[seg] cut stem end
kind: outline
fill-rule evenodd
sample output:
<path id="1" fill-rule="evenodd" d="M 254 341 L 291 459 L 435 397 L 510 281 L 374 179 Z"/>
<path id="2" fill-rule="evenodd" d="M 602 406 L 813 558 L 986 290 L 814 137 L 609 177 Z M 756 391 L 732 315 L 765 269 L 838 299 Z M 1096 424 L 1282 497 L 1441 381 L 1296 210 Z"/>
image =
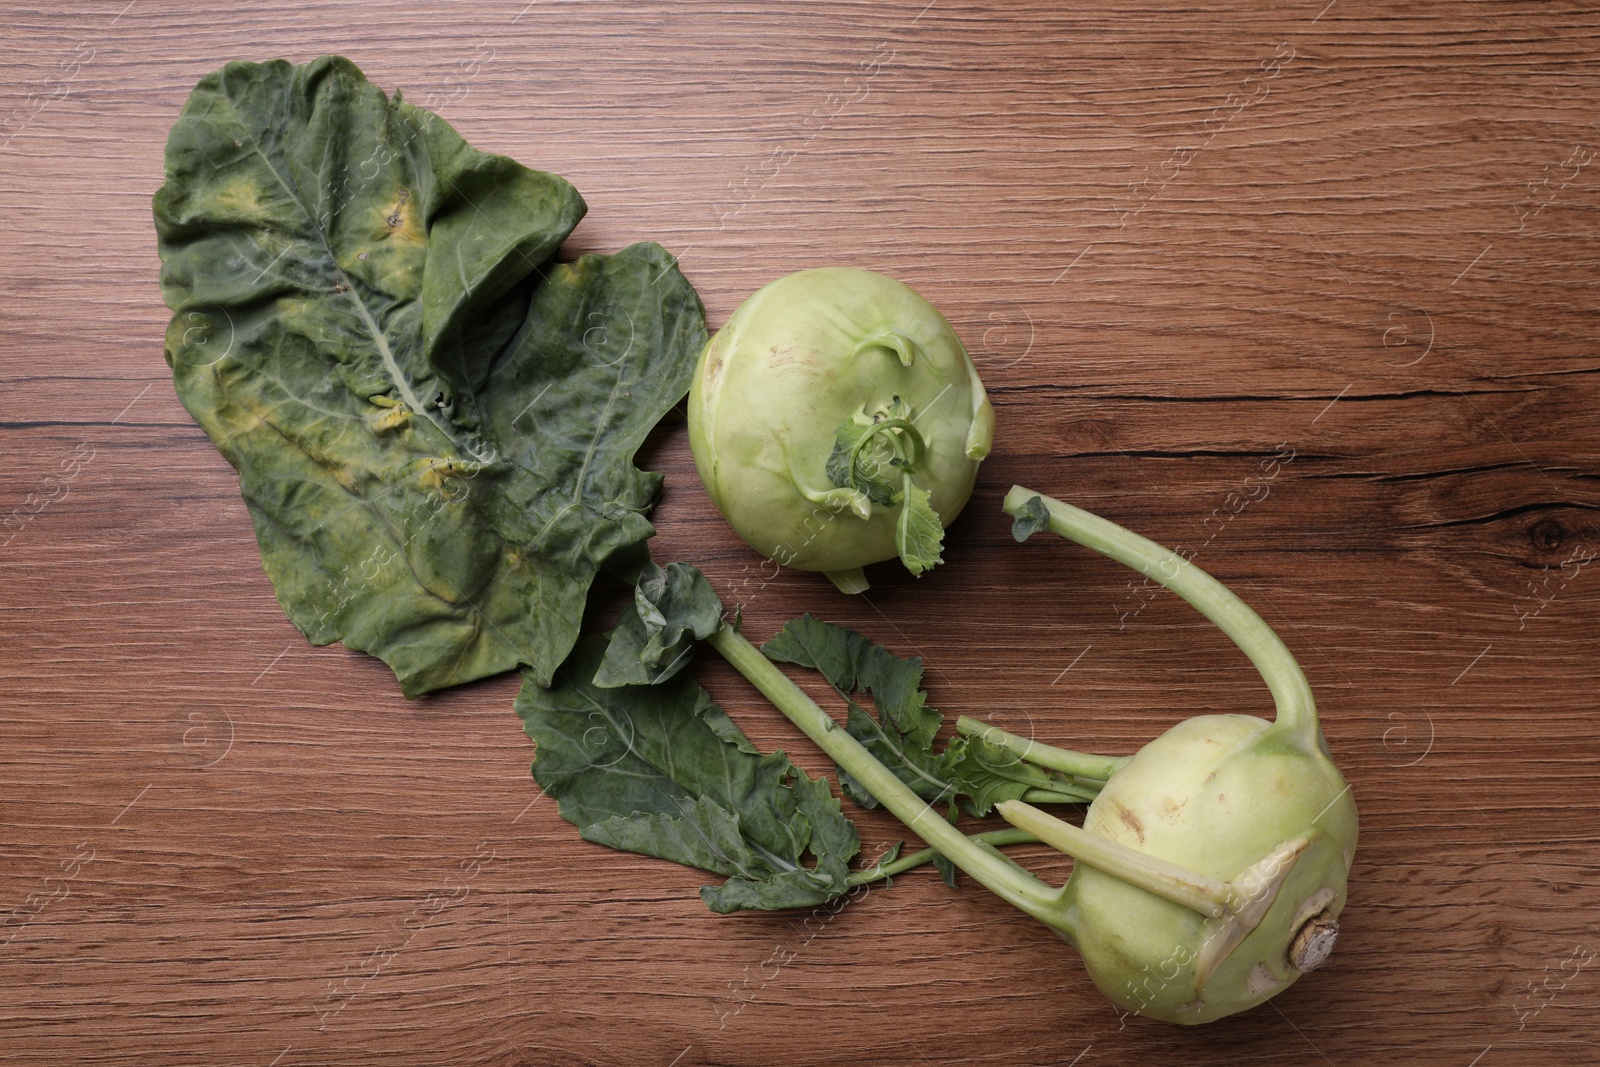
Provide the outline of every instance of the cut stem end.
<path id="1" fill-rule="evenodd" d="M 1311 971 L 1322 965 L 1331 955 L 1339 933 L 1338 921 L 1325 913 L 1321 913 L 1306 922 L 1297 933 L 1288 950 L 1287 959 L 1290 966 L 1303 973 Z"/>

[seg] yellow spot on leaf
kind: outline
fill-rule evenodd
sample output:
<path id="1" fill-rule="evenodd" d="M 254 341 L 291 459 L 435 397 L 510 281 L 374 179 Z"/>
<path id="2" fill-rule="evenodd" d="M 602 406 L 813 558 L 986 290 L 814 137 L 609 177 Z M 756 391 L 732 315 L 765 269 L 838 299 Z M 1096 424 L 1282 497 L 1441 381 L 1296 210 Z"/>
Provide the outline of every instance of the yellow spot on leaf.
<path id="1" fill-rule="evenodd" d="M 411 414 L 410 409 L 402 404 L 391 406 L 381 415 L 369 421 L 368 425 L 373 432 L 379 434 L 402 427 L 409 419 Z"/>
<path id="2" fill-rule="evenodd" d="M 263 216 L 265 212 L 260 196 L 260 190 L 248 178 L 236 178 L 223 185 L 214 195 L 214 203 L 217 208 L 226 213 L 245 218 L 257 219 Z"/>
<path id="3" fill-rule="evenodd" d="M 419 485 L 428 489 L 444 489 L 446 485 L 446 480 L 457 473 L 451 461 L 444 459 L 433 459 L 424 462 L 418 478 Z"/>
<path id="4" fill-rule="evenodd" d="M 421 246 L 425 241 L 415 198 L 408 189 L 400 186 L 381 212 L 381 226 L 374 235 L 380 239 L 395 240 Z"/>
<path id="5" fill-rule="evenodd" d="M 341 487 L 352 493 L 356 492 L 358 486 L 356 480 L 346 468 L 334 463 L 326 465 L 328 470 Z"/>

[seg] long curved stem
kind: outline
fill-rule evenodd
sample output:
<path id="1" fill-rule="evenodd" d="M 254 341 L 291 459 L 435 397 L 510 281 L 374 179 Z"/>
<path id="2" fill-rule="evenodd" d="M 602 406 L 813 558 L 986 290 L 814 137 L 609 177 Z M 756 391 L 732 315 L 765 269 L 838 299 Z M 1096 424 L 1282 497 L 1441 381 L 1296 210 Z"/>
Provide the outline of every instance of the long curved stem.
<path id="1" fill-rule="evenodd" d="M 1315 749 L 1319 730 L 1314 699 L 1303 670 L 1272 628 L 1230 590 L 1192 563 L 1160 545 L 1096 515 L 1020 486 L 1014 486 L 1005 499 L 1004 510 L 1014 517 L 1024 516 L 1030 502 L 1038 499 L 1048 514 L 1048 528 L 1059 536 L 1080 543 L 1149 576 L 1190 603 L 1218 627 L 1245 653 L 1262 677 L 1277 704 L 1277 727 L 1290 734 L 1306 752 Z"/>
<path id="2" fill-rule="evenodd" d="M 1064 925 L 1054 907 L 1060 893 L 993 850 L 978 843 L 960 831 L 908 787 L 733 627 L 724 622 L 707 641 L 810 739 L 912 831 L 966 873 L 1017 908 L 1059 929 Z"/>

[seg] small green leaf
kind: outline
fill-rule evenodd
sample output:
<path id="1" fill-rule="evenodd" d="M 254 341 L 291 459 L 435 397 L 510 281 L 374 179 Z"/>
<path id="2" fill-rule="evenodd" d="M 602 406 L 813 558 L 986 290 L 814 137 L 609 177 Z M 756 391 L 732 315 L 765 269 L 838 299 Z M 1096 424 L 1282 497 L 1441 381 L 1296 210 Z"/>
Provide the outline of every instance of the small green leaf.
<path id="1" fill-rule="evenodd" d="M 848 864 L 859 850 L 859 839 L 824 779 L 811 780 L 781 753 L 760 754 L 687 671 L 656 685 L 599 688 L 591 682 L 605 652 L 605 638 L 587 638 L 580 642 L 546 689 L 527 671 L 515 706 L 537 748 L 533 776 L 587 840 L 688 865 L 729 878 L 722 886 L 702 889 L 702 896 L 714 911 L 802 907 L 822 903 L 848 890 Z"/>
<path id="2" fill-rule="evenodd" d="M 700 640 L 708 637 L 721 623 L 722 606 L 720 600 L 701 571 L 686 562 L 672 562 L 663 568 L 651 562 L 645 568 L 636 588 L 635 607 L 652 640 L 647 655 L 653 652 L 656 658 L 650 661 L 658 663 L 665 650 L 676 646 L 686 634 Z"/>
<path id="3" fill-rule="evenodd" d="M 956 879 L 957 872 L 953 863 L 947 858 L 941 854 L 936 853 L 932 858 L 932 862 L 943 882 L 950 888 L 956 888 L 957 884 Z"/>
<path id="4" fill-rule="evenodd" d="M 803 616 L 786 624 L 761 650 L 773 661 L 791 663 L 818 671 L 847 701 L 846 729 L 919 796 L 931 803 L 961 799 L 963 808 L 975 815 L 988 815 L 997 801 L 1029 797 L 1056 802 L 1090 800 L 1098 787 L 1021 760 L 1005 748 L 975 735 L 958 735 L 939 753 L 934 748 L 943 717 L 928 704 L 920 687 L 923 674 L 920 658 L 902 659 L 850 629 Z M 840 784 L 849 796 L 864 807 L 875 808 L 878 802 L 852 776 L 840 771 Z M 876 718 L 852 697 L 862 691 L 868 693 L 877 712 Z"/>
<path id="5" fill-rule="evenodd" d="M 950 800 L 957 791 L 932 748 L 943 717 L 928 705 L 920 687 L 923 670 L 919 659 L 902 660 L 850 629 L 803 616 L 786 624 L 761 650 L 775 662 L 787 662 L 819 671 L 848 702 L 846 729 L 918 795 L 931 803 Z M 841 785 L 855 802 L 872 809 L 879 802 L 851 776 L 840 772 Z M 850 696 L 863 691 L 869 694 L 878 716 L 870 714 Z"/>
<path id="6" fill-rule="evenodd" d="M 825 467 L 826 475 L 835 487 L 863 492 L 873 503 L 891 506 L 898 487 L 898 473 L 890 469 L 895 457 L 891 446 L 879 435 L 858 453 L 856 449 L 862 438 L 873 431 L 873 422 L 847 419 L 836 430 L 835 443 Z"/>
<path id="7" fill-rule="evenodd" d="M 915 484 L 908 473 L 903 477 L 903 500 L 896 527 L 896 543 L 900 558 L 913 575 L 918 576 L 942 561 L 943 526 L 937 513 L 931 505 L 931 493 Z"/>
<path id="8" fill-rule="evenodd" d="M 672 649 L 670 655 L 663 655 L 660 649 L 653 655 L 650 647 L 652 638 L 638 614 L 630 609 L 624 612 L 617 625 L 609 634 L 603 657 L 593 678 L 594 685 L 603 688 L 612 688 L 620 686 L 657 684 L 670 678 L 692 662 L 694 647 L 692 639 L 685 639 Z"/>
<path id="9" fill-rule="evenodd" d="M 593 680 L 600 687 L 657 683 L 674 675 L 692 660 L 695 641 L 708 637 L 721 622 L 721 602 L 702 573 L 688 563 L 674 562 L 663 568 L 648 560 L 642 567 L 633 602 L 613 632 L 603 660 Z"/>
<path id="10" fill-rule="evenodd" d="M 899 507 L 895 536 L 899 558 L 916 577 L 942 562 L 943 524 L 931 504 L 931 492 L 915 483 L 916 464 L 927 446 L 914 424 L 910 407 L 897 397 L 870 416 L 862 413 L 845 420 L 836 430 L 834 446 L 826 464 L 826 473 L 838 492 L 861 492 L 874 504 Z M 862 518 L 867 518 L 869 509 L 855 509 Z"/>
<path id="11" fill-rule="evenodd" d="M 1024 542 L 1034 534 L 1049 529 L 1049 513 L 1040 496 L 1034 496 L 1025 503 L 1015 517 L 1012 527 L 1012 535 L 1018 543 Z"/>
<path id="12" fill-rule="evenodd" d="M 1007 749 L 984 740 L 981 735 L 959 735 L 951 739 L 945 753 L 943 766 L 952 779 L 960 783 L 961 793 L 968 798 L 967 808 L 975 815 L 987 815 L 999 801 L 1021 799 L 1033 790 L 1061 795 L 1063 799 L 1078 799 L 1065 792 L 1075 787 L 1066 776 L 1024 761 Z"/>

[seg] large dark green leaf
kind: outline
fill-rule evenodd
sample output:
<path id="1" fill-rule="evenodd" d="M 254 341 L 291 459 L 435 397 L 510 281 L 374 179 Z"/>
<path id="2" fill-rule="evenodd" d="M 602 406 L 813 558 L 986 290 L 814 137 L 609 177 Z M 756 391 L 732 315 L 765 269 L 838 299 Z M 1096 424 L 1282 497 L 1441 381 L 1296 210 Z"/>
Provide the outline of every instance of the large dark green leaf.
<path id="1" fill-rule="evenodd" d="M 583 639 L 547 689 L 530 675 L 518 695 L 516 708 L 537 748 L 533 775 L 585 839 L 728 876 L 723 886 L 702 888 L 702 896 L 715 912 L 747 908 L 775 909 L 814 905 L 847 891 L 848 864 L 860 848 L 856 832 L 823 778 L 810 779 L 781 753 L 761 755 L 687 671 L 653 685 L 600 688 L 591 681 L 605 652 L 605 638 Z"/>
<path id="2" fill-rule="evenodd" d="M 685 393 L 705 334 L 701 304 L 666 252 L 649 243 L 563 265 L 549 259 L 585 211 L 581 198 L 565 180 L 473 149 L 440 117 L 386 96 L 345 59 L 325 58 L 306 65 L 234 63 L 200 81 L 168 138 L 166 183 L 154 197 L 164 296 L 174 313 L 165 345 L 179 397 L 238 472 L 269 575 L 287 615 L 317 645 L 339 640 L 385 659 L 409 696 L 525 664 L 544 683 L 572 647 L 592 577 L 607 559 L 636 549 L 653 531 L 645 517 L 661 481 L 634 468 L 633 455 L 656 422 Z"/>

